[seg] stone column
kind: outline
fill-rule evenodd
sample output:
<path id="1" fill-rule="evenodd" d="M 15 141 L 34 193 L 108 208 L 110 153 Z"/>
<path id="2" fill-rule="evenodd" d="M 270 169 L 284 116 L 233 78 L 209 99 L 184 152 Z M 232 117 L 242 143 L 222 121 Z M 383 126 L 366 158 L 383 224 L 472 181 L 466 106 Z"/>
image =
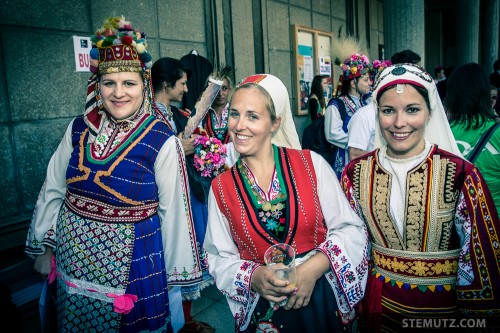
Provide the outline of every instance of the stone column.
<path id="1" fill-rule="evenodd" d="M 493 62 L 499 59 L 499 46 L 500 16 L 500 0 L 486 0 L 483 4 L 483 20 L 481 23 L 482 38 L 481 53 L 481 64 L 488 75 L 493 71 Z"/>
<path id="2" fill-rule="evenodd" d="M 456 66 L 472 62 L 479 63 L 479 8 L 480 0 L 459 0 L 455 2 L 457 7 L 456 20 Z"/>
<path id="3" fill-rule="evenodd" d="M 424 65 L 425 47 L 424 9 L 424 0 L 414 0 L 410 1 L 402 0 L 383 0 L 383 9 L 384 45 L 386 57 L 389 59 L 394 53 L 409 49 L 420 55 L 422 59 L 422 65 Z"/>

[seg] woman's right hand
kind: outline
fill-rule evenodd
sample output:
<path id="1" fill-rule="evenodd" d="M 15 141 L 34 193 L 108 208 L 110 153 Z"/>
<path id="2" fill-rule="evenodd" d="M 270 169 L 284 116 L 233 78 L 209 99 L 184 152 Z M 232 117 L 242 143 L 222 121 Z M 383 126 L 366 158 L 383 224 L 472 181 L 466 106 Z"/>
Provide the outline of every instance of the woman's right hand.
<path id="1" fill-rule="evenodd" d="M 44 279 L 48 276 L 51 271 L 51 265 L 52 257 L 54 256 L 52 248 L 48 247 L 47 246 L 45 253 L 40 255 L 37 255 L 35 259 L 34 268 L 39 274 L 41 274 Z"/>
<path id="2" fill-rule="evenodd" d="M 180 139 L 184 151 L 186 156 L 194 153 L 194 142 L 196 138 L 199 135 L 190 135 L 192 136 L 186 139 L 183 138 L 183 132 L 182 132 L 178 134 L 178 138 Z"/>
<path id="3" fill-rule="evenodd" d="M 251 283 L 251 288 L 258 293 L 267 300 L 277 303 L 281 302 L 296 291 L 296 287 L 290 287 L 288 281 L 281 280 L 275 277 L 275 276 L 268 268 L 264 266 L 259 266 L 254 272 L 252 276 Z"/>

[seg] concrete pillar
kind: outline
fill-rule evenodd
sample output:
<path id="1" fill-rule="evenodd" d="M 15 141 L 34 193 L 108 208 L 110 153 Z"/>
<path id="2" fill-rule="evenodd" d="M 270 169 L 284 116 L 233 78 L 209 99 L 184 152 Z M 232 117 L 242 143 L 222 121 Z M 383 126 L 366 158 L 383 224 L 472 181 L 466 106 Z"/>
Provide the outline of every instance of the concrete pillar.
<path id="1" fill-rule="evenodd" d="M 459 0 L 455 2 L 457 6 L 456 23 L 456 56 L 457 66 L 467 63 L 474 62 L 479 63 L 479 10 L 480 0 Z"/>
<path id="2" fill-rule="evenodd" d="M 493 71 L 493 62 L 499 59 L 499 42 L 500 20 L 500 0 L 486 0 L 483 4 L 483 20 L 481 23 L 482 38 L 481 42 L 481 64 L 488 75 Z"/>
<path id="3" fill-rule="evenodd" d="M 420 55 L 422 59 L 422 65 L 425 65 L 425 37 L 424 14 L 424 0 L 414 0 L 410 1 L 402 0 L 383 0 L 384 25 L 384 45 L 386 57 L 388 59 L 395 53 L 406 49 L 410 49 Z"/>

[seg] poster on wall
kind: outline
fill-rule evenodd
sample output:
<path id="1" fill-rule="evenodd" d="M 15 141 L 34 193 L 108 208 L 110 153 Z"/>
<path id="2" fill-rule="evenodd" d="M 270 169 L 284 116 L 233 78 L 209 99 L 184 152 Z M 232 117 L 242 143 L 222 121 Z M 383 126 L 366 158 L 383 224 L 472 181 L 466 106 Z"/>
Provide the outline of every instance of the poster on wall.
<path id="1" fill-rule="evenodd" d="M 325 98 L 330 98 L 332 90 L 331 81 L 332 70 L 331 57 L 331 45 L 332 33 L 297 25 L 292 25 L 293 43 L 293 76 L 294 80 L 293 99 L 293 108 L 297 116 L 305 116 L 309 114 L 308 107 L 308 100 L 312 87 L 312 82 L 315 76 L 322 75 L 326 77 L 329 82 L 329 86 L 326 90 Z"/>
<path id="2" fill-rule="evenodd" d="M 320 57 L 320 75 L 324 75 L 331 76 L 331 69 L 332 71 L 331 63 L 331 59 L 332 58 L 324 56 L 326 57 Z"/>
<path id="3" fill-rule="evenodd" d="M 312 46 L 300 45 L 298 47 L 298 57 L 299 75 L 300 79 L 299 83 L 300 89 L 300 109 L 305 110 L 307 105 L 308 97 L 310 93 L 310 86 L 314 76 L 313 54 L 313 50 Z"/>
<path id="4" fill-rule="evenodd" d="M 92 47 L 92 43 L 90 37 L 73 36 L 74 51 L 76 71 L 79 72 L 89 72 L 90 62 L 90 51 Z"/>

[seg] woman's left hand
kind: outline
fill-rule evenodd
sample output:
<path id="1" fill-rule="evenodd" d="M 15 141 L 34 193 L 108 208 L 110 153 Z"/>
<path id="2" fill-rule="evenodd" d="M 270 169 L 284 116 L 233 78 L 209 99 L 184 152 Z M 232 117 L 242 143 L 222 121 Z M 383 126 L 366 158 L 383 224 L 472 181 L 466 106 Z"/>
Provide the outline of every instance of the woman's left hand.
<path id="1" fill-rule="evenodd" d="M 307 261 L 297 267 L 297 291 L 289 297 L 284 309 L 286 310 L 295 309 L 299 309 L 308 305 L 311 299 L 312 294 L 317 280 L 330 269 L 330 264 L 327 258 L 323 253 L 319 252 Z"/>

